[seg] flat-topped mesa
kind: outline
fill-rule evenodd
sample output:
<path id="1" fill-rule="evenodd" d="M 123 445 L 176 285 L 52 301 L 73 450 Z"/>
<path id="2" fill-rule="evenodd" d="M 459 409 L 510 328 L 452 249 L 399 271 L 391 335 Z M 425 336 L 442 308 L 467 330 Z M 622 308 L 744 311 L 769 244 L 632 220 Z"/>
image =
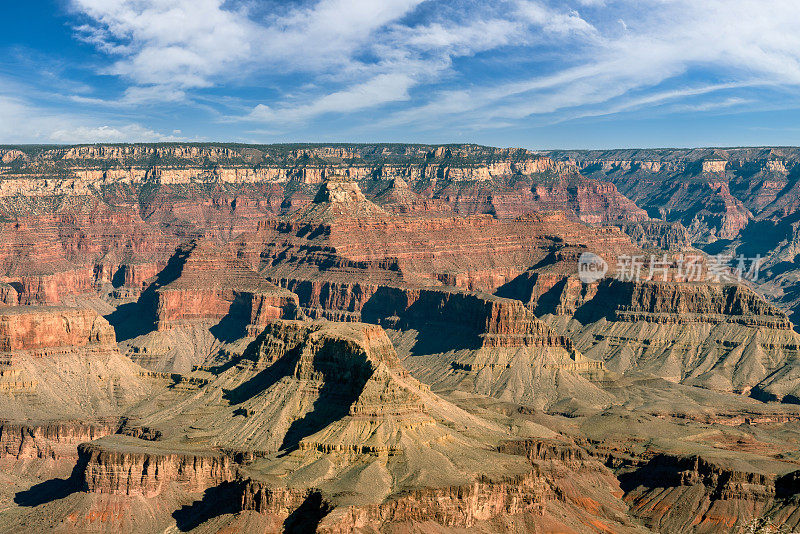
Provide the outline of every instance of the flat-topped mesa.
<path id="1" fill-rule="evenodd" d="M 497 295 L 521 300 L 539 316 L 551 313 L 562 316 L 574 315 L 580 310 L 581 320 L 596 319 L 601 316 L 620 321 L 641 321 L 663 323 L 735 323 L 786 330 L 792 327 L 785 312 L 767 301 L 728 270 L 713 274 L 710 260 L 698 253 L 688 255 L 697 259 L 690 275 L 697 280 L 685 281 L 688 270 L 681 263 L 684 253 L 676 251 L 664 255 L 666 263 L 656 254 L 612 257 L 601 247 L 596 248 L 604 258 L 608 270 L 602 278 L 589 283 L 582 282 L 580 275 L 576 273 L 586 249 L 567 246 L 553 252 L 542 262 L 499 289 Z M 639 274 L 628 272 L 631 268 L 618 259 L 625 257 L 641 258 L 643 264 L 634 268 Z"/>
<path id="2" fill-rule="evenodd" d="M 634 322 L 639 321 L 668 324 L 707 323 L 715 324 L 733 323 L 756 327 L 760 326 L 788 331 L 792 326 L 785 312 L 766 301 L 751 289 L 741 284 L 701 282 L 686 283 L 667 281 L 622 281 L 606 277 L 598 283 L 587 285 L 570 276 L 559 284 L 552 285 L 554 292 L 559 292 L 559 304 L 552 310 L 557 314 L 570 315 L 583 305 L 591 309 L 598 315 L 605 315 L 618 321 Z"/>
<path id="3" fill-rule="evenodd" d="M 119 352 L 113 327 L 92 309 L 22 305 L 0 308 L 0 447 L 0 457 L 52 459 L 75 458 L 75 445 L 80 442 L 116 432 L 124 409 L 138 401 L 156 385 L 143 377 L 141 368 Z"/>
<path id="4" fill-rule="evenodd" d="M 608 278 L 592 284 L 583 284 L 574 277 L 552 286 L 551 295 L 540 296 L 538 308 L 546 297 L 550 302 L 549 311 L 541 317 L 557 333 L 570 337 L 578 350 L 592 358 L 605 361 L 612 372 L 647 372 L 674 382 L 741 394 L 751 394 L 769 387 L 780 393 L 774 397 L 790 399 L 797 391 L 792 372 L 800 349 L 800 338 L 785 313 L 767 302 L 747 286 L 732 283 L 641 281 L 622 281 Z"/>
<path id="5" fill-rule="evenodd" d="M 173 483 L 188 491 L 200 491 L 235 479 L 233 462 L 226 455 L 210 450 L 179 450 L 161 449 L 156 444 L 125 436 L 114 436 L 113 439 L 105 438 L 78 445 L 81 490 L 92 492 L 132 496 L 153 497 L 159 495 Z"/>
<path id="6" fill-rule="evenodd" d="M 120 428 L 120 419 L 116 417 L 96 420 L 59 420 L 39 422 L 32 421 L 16 422 L 9 422 L 0 420 L 0 459 L 7 456 L 17 459 L 48 459 L 57 460 L 65 458 L 77 459 L 77 446 L 84 442 L 94 440 L 106 435 L 114 434 Z"/>
<path id="7" fill-rule="evenodd" d="M 323 183 L 314 199 L 314 203 L 319 203 L 330 202 L 335 203 L 358 202 L 365 202 L 366 198 L 361 191 L 360 188 L 356 182 L 346 177 L 338 175 L 335 175 L 330 177 Z"/>
<path id="8" fill-rule="evenodd" d="M 777 307 L 767 302 L 754 291 L 743 285 L 727 283 L 723 284 L 707 284 L 701 283 L 685 284 L 673 282 L 656 282 L 652 281 L 640 283 L 611 281 L 606 283 L 609 290 L 618 295 L 621 300 L 615 312 L 617 320 L 641 320 L 653 322 L 735 322 L 748 325 L 791 330 L 792 326 L 786 314 Z M 604 298 L 602 294 L 598 294 L 598 298 Z"/>
<path id="9" fill-rule="evenodd" d="M 101 349 L 116 349 L 116 341 L 113 327 L 93 310 L 58 306 L 47 307 L 27 306 L 0 307 L 0 353 L 22 351 L 37 356 L 43 356 L 49 353 L 76 348 L 85 348 L 97 347 Z"/>
<path id="10" fill-rule="evenodd" d="M 227 316 L 244 322 L 250 335 L 261 329 L 268 321 L 276 319 L 293 319 L 300 316 L 297 296 L 287 290 L 279 288 L 251 269 L 242 261 L 213 244 L 203 240 L 193 240 L 179 247 L 164 274 L 164 283 L 155 289 L 157 330 L 167 330 L 177 325 L 204 322 L 218 322 Z"/>

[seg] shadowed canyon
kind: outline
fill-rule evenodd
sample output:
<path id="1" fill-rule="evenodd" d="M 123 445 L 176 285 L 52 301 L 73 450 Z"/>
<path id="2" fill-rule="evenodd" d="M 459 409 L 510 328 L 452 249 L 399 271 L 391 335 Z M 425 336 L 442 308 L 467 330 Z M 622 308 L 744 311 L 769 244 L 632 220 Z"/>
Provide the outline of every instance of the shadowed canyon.
<path id="1" fill-rule="evenodd" d="M 364 144 L 257 145 L 202 143 L 0 146 L 0 532 L 214 532 L 429 533 L 484 532 L 640 533 L 789 532 L 800 530 L 800 277 L 800 148 L 537 151 L 469 145 Z M 594 278 L 579 270 L 588 256 L 604 267 Z M 686 257 L 695 258 L 693 280 L 684 271 Z M 642 260 L 634 275 L 622 258 Z"/>

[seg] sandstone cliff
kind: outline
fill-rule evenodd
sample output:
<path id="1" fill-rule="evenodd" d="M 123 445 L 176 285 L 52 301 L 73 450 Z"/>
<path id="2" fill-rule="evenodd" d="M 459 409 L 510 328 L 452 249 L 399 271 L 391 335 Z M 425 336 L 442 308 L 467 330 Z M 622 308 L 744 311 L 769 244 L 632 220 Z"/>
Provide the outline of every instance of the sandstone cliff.
<path id="1" fill-rule="evenodd" d="M 4 405 L 0 427 L 0 456 L 9 455 L 18 458 L 58 459 L 75 457 L 77 443 L 116 432 L 123 411 L 146 394 L 153 385 L 141 375 L 143 370 L 119 353 L 115 341 L 114 331 L 107 321 L 91 310 L 78 308 L 13 306 L 0 309 L 0 399 Z"/>

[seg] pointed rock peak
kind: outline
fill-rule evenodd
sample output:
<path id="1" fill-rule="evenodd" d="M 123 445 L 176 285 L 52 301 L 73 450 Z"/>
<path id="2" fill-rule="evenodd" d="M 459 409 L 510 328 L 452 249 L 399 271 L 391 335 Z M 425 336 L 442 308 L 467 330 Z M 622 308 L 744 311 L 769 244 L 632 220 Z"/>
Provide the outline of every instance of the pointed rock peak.
<path id="1" fill-rule="evenodd" d="M 364 202 L 366 199 L 357 183 L 344 176 L 336 175 L 328 178 L 322 185 L 314 200 L 315 203 L 331 202 L 335 203 Z"/>

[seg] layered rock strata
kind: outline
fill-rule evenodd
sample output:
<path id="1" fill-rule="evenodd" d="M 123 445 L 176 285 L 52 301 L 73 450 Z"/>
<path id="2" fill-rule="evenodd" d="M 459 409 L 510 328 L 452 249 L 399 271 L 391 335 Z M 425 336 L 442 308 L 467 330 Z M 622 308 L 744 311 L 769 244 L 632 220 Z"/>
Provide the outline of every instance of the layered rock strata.
<path id="1" fill-rule="evenodd" d="M 118 352 L 114 331 L 107 321 L 88 308 L 14 306 L 0 309 L 0 396 L 4 406 L 0 431 L 0 456 L 8 456 L 18 459 L 44 459 L 75 458 L 77 443 L 116 432 L 124 409 L 143 397 L 155 384 L 141 375 L 144 371 Z"/>
<path id="2" fill-rule="evenodd" d="M 356 529 L 374 529 L 424 520 L 446 527 L 474 528 L 500 517 L 519 517 L 529 524 L 575 528 L 584 521 L 594 521 L 633 531 L 634 527 L 621 512 L 626 507 L 602 487 L 616 487 L 609 471 L 583 457 L 570 466 L 585 465 L 593 480 L 586 486 L 579 476 L 566 483 L 561 472 L 566 458 L 499 444 L 507 429 L 474 416 L 434 395 L 402 368 L 388 338 L 378 325 L 283 321 L 269 324 L 240 359 L 207 372 L 208 381 L 196 388 L 166 391 L 143 411 L 145 417 L 127 423 L 122 434 L 148 436 L 155 441 L 124 436 L 107 437 L 81 447 L 83 488 L 88 491 L 152 497 L 177 488 L 198 490 L 232 481 L 233 510 L 258 513 L 274 528 L 312 528 L 321 532 L 341 532 Z M 602 510 L 587 505 L 574 483 L 605 503 Z M 527 430 L 551 437 L 555 434 L 535 425 Z M 219 453 L 201 452 L 205 443 L 215 443 Z"/>
<path id="3" fill-rule="evenodd" d="M 296 295 L 275 286 L 243 263 L 211 243 L 194 240 L 179 247 L 155 287 L 156 327 L 160 331 L 181 324 L 190 324 L 194 322 L 209 322 L 216 323 L 226 317 L 233 316 L 239 317 L 244 321 L 249 332 L 259 331 L 268 321 L 279 319 L 293 319 L 298 317 L 299 307 Z M 174 279 L 168 281 L 164 280 L 168 273 L 174 270 Z"/>

